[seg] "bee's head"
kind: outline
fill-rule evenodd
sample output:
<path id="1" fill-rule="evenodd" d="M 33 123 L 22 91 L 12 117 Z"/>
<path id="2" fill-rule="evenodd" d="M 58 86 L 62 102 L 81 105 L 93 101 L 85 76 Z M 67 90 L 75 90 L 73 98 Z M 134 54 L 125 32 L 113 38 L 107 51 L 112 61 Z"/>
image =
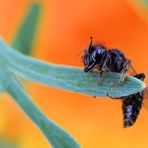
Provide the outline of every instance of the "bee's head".
<path id="1" fill-rule="evenodd" d="M 84 70 L 84 72 L 87 72 L 93 68 L 95 68 L 93 67 L 97 64 L 95 59 L 92 59 L 91 53 L 90 55 L 88 52 L 89 51 L 86 51 L 83 58 L 83 62 L 85 67 Z"/>
<path id="2" fill-rule="evenodd" d="M 90 37 L 90 41 L 91 40 L 89 48 L 84 51 L 84 55 L 83 60 L 85 68 L 84 67 L 84 72 L 88 72 L 90 69 L 94 68 L 96 64 L 100 63 L 102 57 L 106 51 L 105 47 L 101 45 L 97 45 L 93 46 L 92 43 L 92 37 Z"/>

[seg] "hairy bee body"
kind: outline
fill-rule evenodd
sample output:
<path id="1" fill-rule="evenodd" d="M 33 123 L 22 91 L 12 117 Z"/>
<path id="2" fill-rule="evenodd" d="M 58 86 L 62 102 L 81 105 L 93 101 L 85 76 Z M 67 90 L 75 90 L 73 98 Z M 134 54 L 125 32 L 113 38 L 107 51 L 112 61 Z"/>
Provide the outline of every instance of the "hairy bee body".
<path id="1" fill-rule="evenodd" d="M 128 70 L 131 66 L 131 64 L 130 60 L 126 58 L 123 52 L 117 49 L 107 49 L 102 45 L 92 45 L 92 38 L 91 41 L 89 48 L 84 52 L 83 61 L 85 67 L 84 68 L 84 72 L 87 72 L 96 68 L 100 71 L 100 78 L 105 70 L 106 71 L 117 72 L 122 73 L 121 77 L 120 82 L 123 82 L 124 79 L 126 74 L 127 74 Z"/>
<path id="2" fill-rule="evenodd" d="M 108 49 L 106 48 L 102 45 L 92 45 L 92 39 L 91 37 L 91 42 L 89 48 L 86 50 L 84 50 L 83 62 L 85 67 L 84 68 L 84 72 L 87 72 L 94 69 L 95 67 L 100 73 L 100 79 L 104 71 L 116 72 L 121 73 L 121 77 L 118 84 L 121 84 L 124 80 L 125 77 L 128 72 L 129 68 L 132 68 L 134 72 L 136 72 L 135 71 L 131 65 L 131 61 L 128 59 L 126 57 L 123 52 L 117 49 Z M 123 125 L 125 128 L 128 127 L 132 126 L 136 121 L 142 106 L 144 97 L 144 91 L 142 91 L 125 97 L 121 97 L 123 114 L 124 118 Z M 145 75 L 144 73 L 140 73 L 133 76 L 142 81 L 144 81 L 145 77 Z M 107 96 L 112 98 L 114 98 L 108 95 L 110 94 L 107 94 Z"/>

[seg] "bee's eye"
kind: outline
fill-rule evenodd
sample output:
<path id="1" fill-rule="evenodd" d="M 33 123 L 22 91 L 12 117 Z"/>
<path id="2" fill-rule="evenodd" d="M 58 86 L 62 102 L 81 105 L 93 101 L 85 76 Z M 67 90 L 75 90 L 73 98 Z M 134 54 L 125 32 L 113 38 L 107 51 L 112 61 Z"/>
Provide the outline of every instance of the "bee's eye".
<path id="1" fill-rule="evenodd" d="M 99 47 L 97 51 L 97 54 L 102 55 L 105 51 L 105 49 L 101 47 Z"/>

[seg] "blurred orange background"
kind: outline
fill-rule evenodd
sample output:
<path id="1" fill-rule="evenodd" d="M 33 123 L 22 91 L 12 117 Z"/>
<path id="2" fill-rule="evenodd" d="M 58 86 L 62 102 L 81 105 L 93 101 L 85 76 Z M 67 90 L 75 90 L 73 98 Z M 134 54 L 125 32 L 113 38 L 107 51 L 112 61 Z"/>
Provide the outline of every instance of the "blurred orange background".
<path id="1" fill-rule="evenodd" d="M 110 48 L 115 47 L 120 49 L 126 53 L 127 57 L 131 59 L 133 65 L 137 72 L 144 72 L 148 76 L 148 52 L 148 3 L 144 5 L 144 1 L 124 0 L 86 0 L 39 0 L 38 1 L 42 6 L 42 12 L 33 48 L 34 53 L 33 56 L 39 59 L 49 62 L 60 64 L 78 66 L 83 66 L 81 62 L 81 57 L 77 56 L 85 47 L 88 47 L 90 41 L 89 38 L 91 34 L 94 38 L 94 42 L 101 42 Z M 123 117 L 121 107 L 121 102 L 105 98 L 99 98 L 93 99 L 92 97 L 53 88 L 48 88 L 35 83 L 30 83 L 28 90 L 29 94 L 35 102 L 47 116 L 71 134 L 83 148 L 118 148 L 116 147 L 125 148 L 148 148 L 148 110 L 142 108 L 141 112 L 136 123 L 133 127 L 125 129 L 122 128 Z M 10 141 L 17 143 L 19 148 L 48 148 L 49 146 L 43 135 L 39 130 L 25 115 L 13 100 L 6 94 L 2 94 L 0 101 L 0 138 L 4 138 Z M 22 21 L 26 11 L 29 5 L 37 0 L 13 0 L 0 0 L 0 34 L 6 41 L 10 42 Z M 145 82 L 148 82 L 147 78 Z"/>

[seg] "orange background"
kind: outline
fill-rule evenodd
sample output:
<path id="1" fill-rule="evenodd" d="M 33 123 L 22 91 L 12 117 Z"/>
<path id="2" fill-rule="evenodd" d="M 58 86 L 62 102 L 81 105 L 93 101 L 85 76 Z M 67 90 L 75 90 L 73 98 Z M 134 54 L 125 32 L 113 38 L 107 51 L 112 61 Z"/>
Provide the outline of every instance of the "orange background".
<path id="1" fill-rule="evenodd" d="M 39 1 L 42 5 L 42 13 L 33 50 L 36 58 L 49 62 L 67 65 L 82 66 L 81 57 L 76 55 L 84 48 L 88 46 L 90 41 L 88 40 L 91 34 L 94 38 L 94 42 L 103 42 L 108 48 L 116 47 L 125 52 L 127 56 L 132 60 L 132 63 L 137 72 L 143 72 L 148 75 L 148 21 L 146 17 L 148 17 L 147 9 L 142 5 L 131 0 L 86 0 L 44 0 Z M 122 102 L 104 98 L 93 99 L 92 97 L 80 94 L 68 92 L 52 88 L 48 88 L 32 82 L 28 89 L 30 95 L 34 101 L 42 110 L 47 116 L 67 131 L 85 148 L 114 148 L 118 147 L 123 148 L 148 148 L 148 111 L 143 108 L 137 121 L 133 127 L 126 129 L 122 129 L 122 117 L 121 103 Z M 10 141 L 14 141 L 19 144 L 19 148 L 49 148 L 47 141 L 38 129 L 24 114 L 12 99 L 5 93 L 0 101 L 0 137 L 9 139 Z M 25 14 L 26 9 L 32 1 L 30 0 L 0 0 L 0 34 L 5 40 L 10 42 Z"/>

